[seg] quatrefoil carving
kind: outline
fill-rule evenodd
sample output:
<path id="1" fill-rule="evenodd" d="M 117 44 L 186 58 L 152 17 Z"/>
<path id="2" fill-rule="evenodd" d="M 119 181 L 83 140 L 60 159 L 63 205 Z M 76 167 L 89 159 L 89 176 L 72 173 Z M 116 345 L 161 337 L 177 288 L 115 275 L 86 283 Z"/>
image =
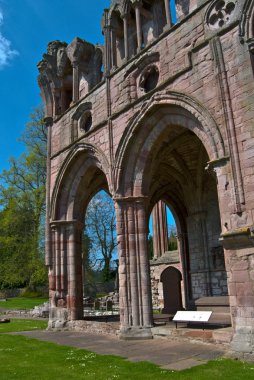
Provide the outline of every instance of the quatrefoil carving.
<path id="1" fill-rule="evenodd" d="M 209 13 L 208 14 L 208 25 L 213 29 L 221 28 L 230 22 L 232 14 L 233 14 L 235 7 L 235 3 L 231 0 L 218 0 L 212 7 Z"/>

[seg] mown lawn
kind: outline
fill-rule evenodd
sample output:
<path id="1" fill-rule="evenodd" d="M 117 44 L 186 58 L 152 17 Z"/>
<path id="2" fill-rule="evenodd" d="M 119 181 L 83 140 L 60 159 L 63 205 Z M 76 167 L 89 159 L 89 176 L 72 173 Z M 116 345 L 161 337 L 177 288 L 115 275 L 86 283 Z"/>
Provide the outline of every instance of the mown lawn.
<path id="1" fill-rule="evenodd" d="M 0 333 L 0 380 L 11 380 L 15 379 L 22 380 L 46 380 L 51 379 L 58 380 L 77 380 L 81 379 L 92 380 L 176 380 L 250 380 L 254 379 L 254 364 L 249 364 L 238 361 L 234 361 L 223 359 L 212 361 L 205 365 L 198 366 L 191 369 L 179 372 L 173 371 L 166 371 L 153 364 L 145 362 L 133 363 L 119 357 L 98 355 L 88 351 L 41 341 L 17 335 L 10 335 L 6 333 Z M 21 330 L 23 323 L 23 330 L 27 329 L 26 321 L 15 321 L 20 324 L 15 326 Z M 8 332 L 10 324 L 5 324 L 2 331 Z M 28 322 L 34 322 L 34 328 L 38 323 L 38 329 L 43 327 L 36 321 Z"/>
<path id="2" fill-rule="evenodd" d="M 49 300 L 46 298 L 32 298 L 18 297 L 14 297 L 16 298 L 11 298 L 6 301 L 1 301 L 0 304 L 0 309 L 15 309 L 19 310 L 20 309 L 31 309 Z"/>
<path id="3" fill-rule="evenodd" d="M 224 359 L 211 362 L 207 364 L 187 370 L 179 372 L 167 371 L 147 362 L 133 363 L 129 362 L 124 359 L 113 356 L 106 356 L 98 355 L 88 351 L 69 347 L 61 346 L 51 343 L 44 342 L 20 336 L 11 336 L 7 334 L 0 334 L 0 376 L 1 380 L 10 380 L 14 379 L 25 380 L 46 380 L 50 379 L 75 380 L 81 379 L 92 380 L 111 380 L 115 379 L 124 380 L 161 380 L 165 379 L 174 380 L 185 380 L 189 379 L 198 380 L 249 380 L 254 379 L 254 364 L 248 364 Z"/>
<path id="4" fill-rule="evenodd" d="M 40 330 L 46 329 L 48 324 L 47 320 L 33 320 L 11 319 L 11 323 L 0 323 L 0 334 L 2 333 L 15 332 L 25 331 Z M 0 349 L 1 347 L 1 339 L 0 341 Z"/>

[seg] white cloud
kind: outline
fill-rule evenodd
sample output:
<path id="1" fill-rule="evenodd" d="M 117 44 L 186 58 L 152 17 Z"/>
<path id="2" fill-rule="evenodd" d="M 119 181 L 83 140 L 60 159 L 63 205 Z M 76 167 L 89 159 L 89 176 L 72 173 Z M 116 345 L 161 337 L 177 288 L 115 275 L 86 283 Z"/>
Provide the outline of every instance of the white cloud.
<path id="1" fill-rule="evenodd" d="M 3 36 L 1 32 L 0 33 L 0 69 L 7 65 L 14 56 L 18 55 L 18 53 L 17 51 L 12 49 L 11 46 L 11 42 Z M 0 27 L 3 23 L 3 14 L 1 10 L 0 11 Z"/>

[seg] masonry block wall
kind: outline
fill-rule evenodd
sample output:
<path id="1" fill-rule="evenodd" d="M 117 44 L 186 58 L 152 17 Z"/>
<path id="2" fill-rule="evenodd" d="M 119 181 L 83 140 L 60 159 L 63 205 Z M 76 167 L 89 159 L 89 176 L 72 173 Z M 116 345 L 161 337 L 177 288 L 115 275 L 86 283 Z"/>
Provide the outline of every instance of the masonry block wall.
<path id="1" fill-rule="evenodd" d="M 154 206 L 161 200 L 170 206 L 177 219 L 177 228 L 181 246 L 180 250 L 187 307 L 198 297 L 229 294 L 234 335 L 232 349 L 239 356 L 254 356 L 254 287 L 253 268 L 254 246 L 253 220 L 254 200 L 253 124 L 254 108 L 253 48 L 254 44 L 253 28 L 254 0 L 176 0 L 177 21 L 173 21 L 169 1 L 112 0 L 110 8 L 103 15 L 104 46 L 94 46 L 78 37 L 69 44 L 58 41 L 51 42 L 43 59 L 39 64 L 39 81 L 46 110 L 49 130 L 48 153 L 47 218 L 47 242 L 46 263 L 49 269 L 51 293 L 51 326 L 60 325 L 82 317 L 82 300 L 79 262 L 80 252 L 80 239 L 85 210 L 91 196 L 101 189 L 106 189 L 114 199 L 116 208 L 119 257 L 121 337 L 151 337 L 152 315 L 151 288 L 147 250 L 148 218 Z"/>

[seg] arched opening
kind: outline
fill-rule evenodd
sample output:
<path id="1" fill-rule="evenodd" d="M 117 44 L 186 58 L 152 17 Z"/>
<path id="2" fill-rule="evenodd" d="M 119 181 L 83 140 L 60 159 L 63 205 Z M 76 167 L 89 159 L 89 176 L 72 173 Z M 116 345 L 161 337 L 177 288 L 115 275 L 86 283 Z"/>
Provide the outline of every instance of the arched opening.
<path id="1" fill-rule="evenodd" d="M 98 192 L 93 196 L 88 205 L 86 210 L 84 222 L 84 229 L 82 237 L 83 282 L 83 292 L 84 298 L 90 297 L 94 301 L 100 297 L 109 293 L 118 292 L 118 276 L 117 272 L 118 264 L 118 259 L 116 233 L 116 222 L 114 204 L 113 200 L 108 193 L 103 190 Z"/>
<path id="2" fill-rule="evenodd" d="M 152 149 L 149 161 L 153 164 L 145 171 L 145 175 L 150 196 L 155 202 L 159 194 L 163 198 L 175 203 L 176 209 L 184 209 L 185 213 L 182 217 L 186 227 L 188 250 L 185 254 L 186 265 L 189 269 L 187 275 L 191 293 L 187 303 L 192 304 L 196 299 L 206 296 L 218 296 L 227 295 L 227 280 L 223 255 L 223 250 L 220 244 L 220 236 L 221 230 L 220 217 L 215 176 L 206 169 L 209 158 L 199 139 L 194 133 L 179 126 L 168 126 L 168 131 L 163 137 L 159 137 Z M 148 171 L 151 179 L 147 182 Z"/>
<path id="3" fill-rule="evenodd" d="M 49 269 L 50 299 L 52 314 L 49 323 L 50 327 L 65 325 L 67 320 L 79 320 L 83 319 L 83 284 L 85 279 L 83 276 L 82 254 L 85 242 L 83 230 L 86 211 L 89 203 L 96 193 L 100 190 L 104 190 L 109 194 L 109 186 L 107 178 L 108 168 L 108 163 L 105 157 L 100 150 L 94 146 L 89 144 L 79 144 L 69 154 L 66 158 L 58 174 L 55 184 L 52 196 L 51 211 L 51 243 L 52 241 L 50 256 L 48 262 Z"/>
<path id="4" fill-rule="evenodd" d="M 182 282 L 182 275 L 184 267 L 182 260 L 184 256 L 183 247 L 181 243 L 181 229 L 178 218 L 176 223 L 174 216 L 167 204 L 161 200 L 155 204 L 152 210 L 149 221 L 148 249 L 150 262 L 151 285 L 152 293 L 152 302 L 154 313 L 158 310 L 168 313 L 168 302 L 170 302 L 170 297 L 168 294 L 170 279 L 166 280 L 166 273 L 162 281 L 162 273 L 168 268 L 174 268 L 181 276 L 181 283 L 173 283 L 170 292 L 175 291 L 173 286 L 177 286 L 176 292 L 179 284 L 180 294 L 176 295 L 182 308 L 183 302 L 185 306 L 185 285 L 183 280 Z"/>
<path id="5" fill-rule="evenodd" d="M 228 294 L 226 273 L 223 250 L 220 243 L 221 225 L 217 189 L 216 175 L 212 170 L 208 170 L 208 162 L 214 159 L 224 151 L 219 133 L 211 119 L 207 124 L 208 117 L 202 109 L 202 118 L 198 116 L 198 105 L 195 109 L 195 116 L 191 113 L 192 107 L 189 102 L 188 111 L 182 106 L 175 105 L 181 100 L 175 93 L 172 97 L 173 104 L 163 104 L 161 96 L 158 102 L 154 100 L 142 111 L 142 115 L 137 116 L 125 138 L 128 142 L 122 174 L 124 179 L 123 188 L 119 187 L 119 192 L 123 191 L 126 196 L 143 197 L 147 200 L 149 213 L 157 203 L 162 200 L 174 210 L 179 227 L 179 243 L 182 263 L 185 295 L 184 306 L 188 309 L 195 308 L 195 301 L 202 297 L 224 296 Z M 212 134 L 209 128 L 214 128 Z M 135 144 L 130 142 L 135 138 Z M 171 101 L 169 96 L 167 102 Z"/>
<path id="6" fill-rule="evenodd" d="M 119 67 L 125 57 L 124 58 L 125 53 L 124 42 L 124 29 L 123 20 L 121 17 L 120 11 L 116 10 L 112 12 L 111 19 L 111 25 L 112 29 L 111 31 L 112 61 L 112 67 Z"/>
<path id="7" fill-rule="evenodd" d="M 181 286 L 182 276 L 181 272 L 177 269 L 175 267 L 169 266 L 162 272 L 160 280 L 163 286 L 163 296 L 164 302 L 163 313 L 174 315 L 178 311 L 183 309 L 182 300 Z"/>
<path id="8" fill-rule="evenodd" d="M 79 124 L 80 124 L 80 129 L 85 132 L 88 132 L 92 127 L 92 115 L 90 111 L 86 111 L 81 117 Z"/>

